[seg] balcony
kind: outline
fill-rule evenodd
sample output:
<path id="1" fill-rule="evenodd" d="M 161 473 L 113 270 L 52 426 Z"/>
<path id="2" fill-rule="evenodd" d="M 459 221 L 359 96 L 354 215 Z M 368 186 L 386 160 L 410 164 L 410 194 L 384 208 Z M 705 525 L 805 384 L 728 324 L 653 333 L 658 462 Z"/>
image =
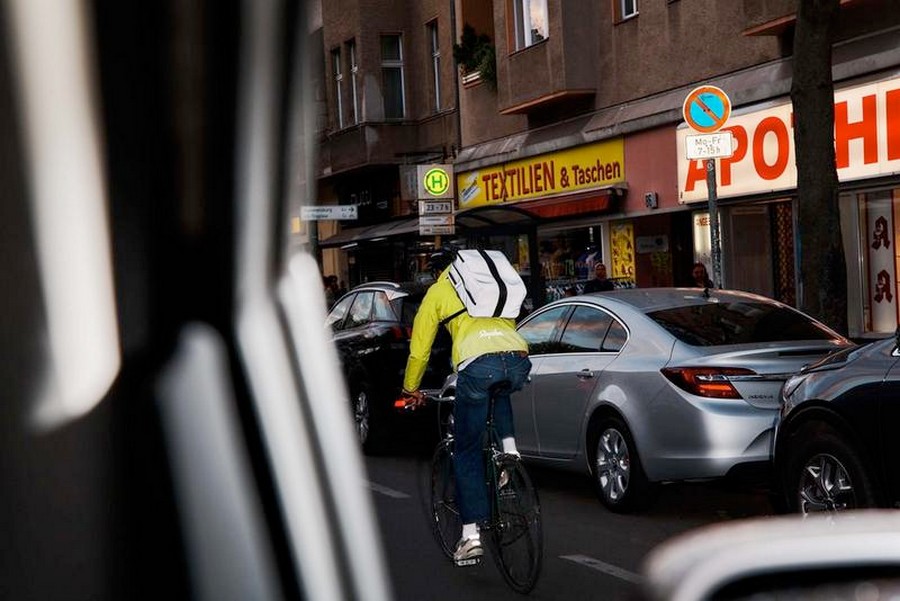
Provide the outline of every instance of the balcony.
<path id="1" fill-rule="evenodd" d="M 319 147 L 320 177 L 326 177 L 360 168 L 382 165 L 393 165 L 411 162 L 410 157 L 423 157 L 430 153 L 435 154 L 438 161 L 456 142 L 457 124 L 454 111 L 444 111 L 419 121 L 385 122 L 367 122 L 325 134 Z"/>
<path id="2" fill-rule="evenodd" d="M 589 104 L 596 92 L 597 79 L 596 66 L 592 60 L 586 59 L 597 55 L 597 32 L 589 25 L 596 22 L 595 7 L 580 3 L 561 3 L 558 16 L 559 28 L 551 27 L 549 37 L 534 44 L 513 52 L 513 40 L 498 40 L 497 57 L 497 87 L 499 111 L 503 115 L 527 114 L 553 106 L 567 106 L 575 103 L 581 106 Z"/>

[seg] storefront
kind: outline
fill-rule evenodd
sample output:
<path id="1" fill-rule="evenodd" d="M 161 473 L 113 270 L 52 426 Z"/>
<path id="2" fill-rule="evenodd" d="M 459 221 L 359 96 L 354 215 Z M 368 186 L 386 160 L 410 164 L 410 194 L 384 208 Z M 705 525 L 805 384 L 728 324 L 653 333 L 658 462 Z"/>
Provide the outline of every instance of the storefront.
<path id="1" fill-rule="evenodd" d="M 859 337 L 892 333 L 898 324 L 897 278 L 900 259 L 894 240 L 900 226 L 900 74 L 892 73 L 888 76 L 872 77 L 835 87 L 835 141 L 837 172 L 841 185 L 840 209 L 847 268 L 850 336 Z M 783 99 L 734 111 L 726 129 L 733 132 L 736 143 L 734 156 L 719 160 L 717 188 L 720 206 L 724 284 L 729 287 L 745 289 L 775 297 L 791 304 L 797 303 L 796 216 L 796 173 L 790 99 Z M 694 222 L 702 222 L 706 209 L 707 190 L 701 161 L 678 160 L 678 178 L 681 201 L 696 208 Z M 701 248 L 709 230 L 698 227 L 694 243 Z M 689 131 L 685 126 L 677 131 L 680 149 Z"/>
<path id="2" fill-rule="evenodd" d="M 609 215 L 620 210 L 627 190 L 623 138 L 617 138 L 465 171 L 457 171 L 458 211 L 456 217 L 458 231 L 470 244 L 504 250 L 533 290 L 529 303 L 537 306 L 564 295 L 569 290 L 578 293 L 592 276 L 595 262 L 608 261 L 611 275 L 618 286 L 634 286 L 633 262 L 613 263 L 614 231 L 607 222 Z"/>

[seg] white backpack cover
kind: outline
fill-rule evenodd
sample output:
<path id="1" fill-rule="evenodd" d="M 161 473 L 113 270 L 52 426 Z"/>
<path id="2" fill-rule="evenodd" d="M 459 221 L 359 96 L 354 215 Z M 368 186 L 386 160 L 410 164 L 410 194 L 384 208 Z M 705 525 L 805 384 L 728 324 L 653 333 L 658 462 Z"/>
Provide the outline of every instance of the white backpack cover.
<path id="1" fill-rule="evenodd" d="M 491 250 L 460 250 L 449 269 L 448 275 L 467 311 L 472 317 L 495 317 L 514 318 L 518 317 L 522 303 L 527 295 L 527 289 L 520 275 L 501 251 Z"/>

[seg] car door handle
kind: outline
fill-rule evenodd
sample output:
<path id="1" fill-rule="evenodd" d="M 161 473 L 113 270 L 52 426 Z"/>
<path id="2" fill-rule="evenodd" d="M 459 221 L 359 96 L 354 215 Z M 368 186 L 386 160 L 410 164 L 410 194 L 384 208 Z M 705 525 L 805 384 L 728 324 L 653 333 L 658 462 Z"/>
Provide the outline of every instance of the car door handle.
<path id="1" fill-rule="evenodd" d="M 594 372 L 586 368 L 585 368 L 576 374 L 579 379 L 589 379 L 594 377 Z"/>

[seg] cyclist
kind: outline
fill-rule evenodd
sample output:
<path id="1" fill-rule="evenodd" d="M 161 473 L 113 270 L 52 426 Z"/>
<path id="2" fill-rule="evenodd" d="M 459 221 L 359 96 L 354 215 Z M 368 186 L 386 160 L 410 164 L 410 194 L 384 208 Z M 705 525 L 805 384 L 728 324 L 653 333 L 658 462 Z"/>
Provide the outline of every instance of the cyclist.
<path id="1" fill-rule="evenodd" d="M 501 438 L 504 452 L 518 456 L 515 443 L 510 393 L 523 387 L 531 367 L 526 342 L 518 333 L 513 319 L 469 316 L 448 277 L 448 268 L 455 255 L 452 250 L 445 249 L 430 257 L 432 269 L 439 270 L 440 274 L 425 296 L 415 318 L 403 386 L 403 393 L 413 407 L 424 404 L 424 395 L 418 388 L 427 365 L 433 341 L 440 326 L 445 325 L 452 338 L 452 360 L 458 375 L 453 413 L 455 433 L 454 469 L 458 502 L 463 529 L 454 554 L 455 564 L 483 555 L 478 525 L 490 519 L 490 503 L 485 483 L 482 443 L 487 417 L 491 385 L 507 381 L 510 387 L 496 395 L 494 413 L 495 427 Z"/>

